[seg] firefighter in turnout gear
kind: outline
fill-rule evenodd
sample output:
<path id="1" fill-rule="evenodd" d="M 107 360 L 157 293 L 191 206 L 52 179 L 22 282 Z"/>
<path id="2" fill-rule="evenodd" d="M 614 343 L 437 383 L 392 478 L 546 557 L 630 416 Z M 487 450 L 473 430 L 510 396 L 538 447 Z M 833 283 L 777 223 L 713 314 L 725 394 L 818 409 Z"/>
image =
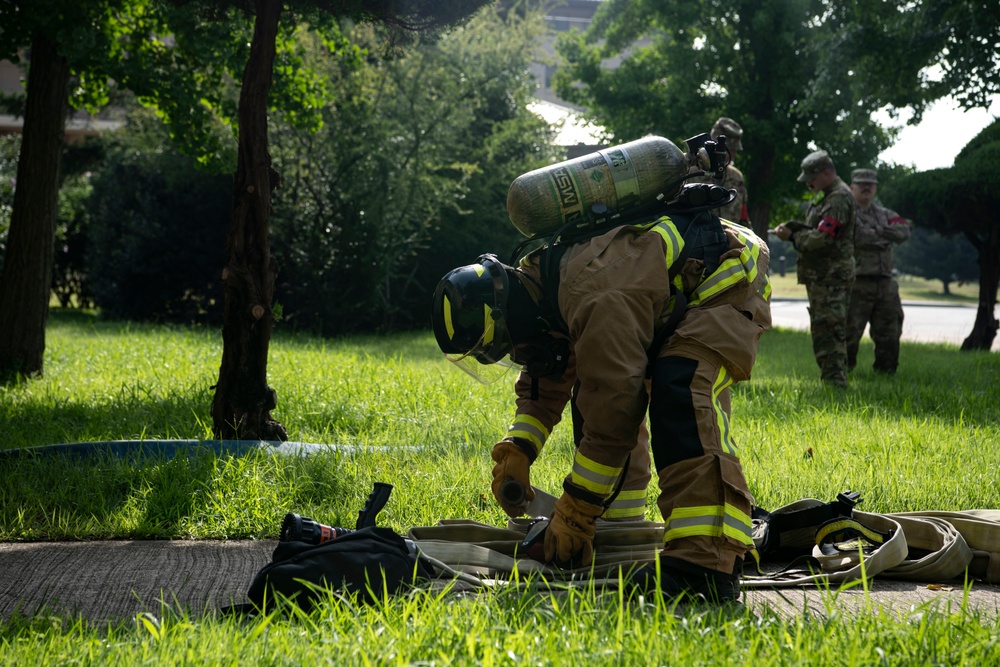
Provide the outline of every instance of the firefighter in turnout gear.
<path id="1" fill-rule="evenodd" d="M 659 575 L 647 565 L 631 581 L 645 589 L 657 585 L 665 595 L 700 594 L 717 601 L 738 600 L 742 558 L 751 548 L 751 497 L 744 477 L 730 423 L 730 385 L 750 378 L 760 337 L 770 326 L 767 246 L 748 229 L 723 221 L 707 210 L 694 215 L 675 213 L 666 207 L 667 214 L 613 228 L 579 242 L 529 253 L 513 268 L 489 255 L 447 274 L 439 284 L 433 299 L 433 326 L 440 348 L 454 358 L 491 364 L 507 356 L 522 369 L 515 385 L 517 411 L 508 435 L 492 449 L 495 496 L 508 515 L 520 516 L 524 506 L 512 506 L 499 490 L 505 481 L 514 480 L 530 490 L 529 471 L 572 397 L 577 435 L 574 461 L 544 536 L 545 559 L 558 564 L 590 562 L 597 518 L 642 518 L 650 458 L 640 434 L 648 409 L 652 458 L 658 477 L 658 505 L 666 525 Z"/>

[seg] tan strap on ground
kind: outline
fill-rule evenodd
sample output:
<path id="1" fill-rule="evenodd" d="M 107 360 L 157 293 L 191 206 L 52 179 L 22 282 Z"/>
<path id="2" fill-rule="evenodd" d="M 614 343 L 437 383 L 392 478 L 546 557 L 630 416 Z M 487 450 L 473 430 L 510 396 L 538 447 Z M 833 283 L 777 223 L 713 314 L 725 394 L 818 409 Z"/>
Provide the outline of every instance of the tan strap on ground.
<path id="1" fill-rule="evenodd" d="M 891 515 L 893 520 L 899 523 L 905 535 L 908 552 L 907 557 L 903 562 L 887 570 L 883 574 L 888 578 L 922 582 L 939 582 L 962 576 L 973 559 L 972 552 L 962 535 L 953 525 L 942 519 L 932 517 Z"/>
<path id="2" fill-rule="evenodd" d="M 972 557 L 968 567 L 970 577 L 994 584 L 1000 583 L 1000 510 L 986 509 L 988 510 L 967 510 L 954 512 L 944 511 L 928 511 L 896 513 L 887 516 L 896 517 L 932 518 L 946 521 L 958 531 L 971 551 Z"/>

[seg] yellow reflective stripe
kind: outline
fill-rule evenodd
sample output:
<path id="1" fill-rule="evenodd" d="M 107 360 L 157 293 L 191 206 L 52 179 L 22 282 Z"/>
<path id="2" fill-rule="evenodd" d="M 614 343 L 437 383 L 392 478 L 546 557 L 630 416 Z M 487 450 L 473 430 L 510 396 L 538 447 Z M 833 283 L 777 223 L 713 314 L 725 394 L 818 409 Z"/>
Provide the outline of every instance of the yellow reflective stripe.
<path id="1" fill-rule="evenodd" d="M 495 325 L 494 321 L 491 315 L 492 311 L 491 307 L 488 304 L 484 304 L 484 333 L 482 339 L 482 344 L 488 344 L 492 342 L 494 337 Z"/>
<path id="2" fill-rule="evenodd" d="M 765 277 L 764 283 L 758 291 L 758 292 L 764 300 L 769 302 L 772 294 L 772 290 L 771 285 L 769 279 Z"/>
<path id="3" fill-rule="evenodd" d="M 576 485 L 602 497 L 606 497 L 612 492 L 623 468 L 604 465 L 590 459 L 577 451 L 574 458 L 573 468 L 571 474 L 571 482 Z"/>
<path id="4" fill-rule="evenodd" d="M 722 263 L 719 268 L 700 284 L 693 292 L 689 305 L 693 306 L 720 293 L 738 283 L 746 279 L 745 269 L 739 258 L 730 258 Z"/>
<path id="5" fill-rule="evenodd" d="M 645 517 L 645 501 L 642 506 L 633 508 L 610 508 L 603 513 L 602 518 L 609 519 L 641 519 Z"/>
<path id="6" fill-rule="evenodd" d="M 751 528 L 752 524 L 749 515 L 728 504 L 724 506 L 704 506 L 680 508 L 674 509 L 667 521 L 664 541 L 668 542 L 675 539 L 696 536 L 717 537 L 724 536 L 735 540 L 749 547 L 753 546 Z"/>
<path id="7" fill-rule="evenodd" d="M 660 235 L 663 239 L 666 245 L 665 252 L 666 265 L 668 269 L 672 266 L 679 256 L 684 246 L 684 240 L 668 216 L 663 216 L 653 223 L 647 226 L 647 231 L 652 231 Z"/>
<path id="8" fill-rule="evenodd" d="M 451 302 L 447 295 L 444 295 L 443 301 L 444 317 L 445 327 L 449 340 L 454 338 L 455 331 L 452 319 Z"/>
<path id="9" fill-rule="evenodd" d="M 868 540 L 873 545 L 879 545 L 885 543 L 887 535 L 874 530 L 852 519 L 842 518 L 843 519 L 828 522 L 824 524 L 818 529 L 815 536 L 815 541 L 817 545 L 822 544 L 827 541 L 828 536 L 834 535 L 834 539 L 837 537 L 835 533 L 847 530 L 857 531 L 863 538 Z"/>
<path id="10" fill-rule="evenodd" d="M 760 252 L 760 244 L 756 236 L 744 228 L 723 221 L 723 225 L 733 230 L 744 247 L 738 257 L 726 260 L 694 290 L 689 305 L 694 306 L 722 292 L 745 279 L 749 284 L 756 280 L 758 273 L 758 263 Z"/>
<path id="11" fill-rule="evenodd" d="M 517 415 L 513 424 L 508 428 L 507 437 L 519 437 L 528 440 L 535 446 L 536 452 L 540 451 L 550 433 L 549 429 L 537 419 L 529 415 Z"/>
<path id="12" fill-rule="evenodd" d="M 736 447 L 731 438 L 730 430 L 729 419 L 719 400 L 720 394 L 727 388 L 733 384 L 732 378 L 726 369 L 722 367 L 713 385 L 713 407 L 715 411 L 720 434 L 721 444 L 724 450 L 733 456 L 737 456 Z"/>
<path id="13" fill-rule="evenodd" d="M 646 489 L 638 489 L 634 490 L 622 490 L 611 505 L 611 507 L 615 507 L 622 505 L 635 506 L 644 505 L 647 493 Z"/>
<path id="14" fill-rule="evenodd" d="M 639 489 L 635 490 L 622 490 L 604 513 L 603 517 L 608 518 L 630 518 L 643 517 L 645 513 L 646 503 L 646 489 Z"/>

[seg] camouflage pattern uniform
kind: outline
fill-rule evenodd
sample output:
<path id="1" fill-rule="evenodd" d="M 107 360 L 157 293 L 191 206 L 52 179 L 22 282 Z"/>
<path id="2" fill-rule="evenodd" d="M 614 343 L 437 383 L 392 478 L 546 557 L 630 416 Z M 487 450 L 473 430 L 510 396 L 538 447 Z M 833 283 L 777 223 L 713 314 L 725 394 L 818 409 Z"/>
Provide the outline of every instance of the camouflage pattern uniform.
<path id="1" fill-rule="evenodd" d="M 908 223 L 895 212 L 873 203 L 868 209 L 857 209 L 854 236 L 855 280 L 851 294 L 848 318 L 847 363 L 849 370 L 856 366 L 859 343 L 866 326 L 870 324 L 870 333 L 875 345 L 875 361 L 873 367 L 876 372 L 892 374 L 897 369 L 899 357 L 899 343 L 902 331 L 903 314 L 897 281 L 893 278 L 892 245 L 908 239 L 911 231 Z"/>
<path id="2" fill-rule="evenodd" d="M 790 240 L 799 254 L 797 282 L 806 286 L 809 302 L 810 324 L 814 353 L 824 382 L 843 387 L 847 387 L 847 313 L 854 273 L 853 245 L 856 207 L 854 196 L 842 179 L 836 177 L 833 182 L 814 197 L 806 215 L 805 223 L 797 225 Z M 807 157 L 803 162 L 804 173 L 810 167 L 809 159 L 821 152 L 826 161 L 830 160 L 825 152 L 820 151 Z"/>

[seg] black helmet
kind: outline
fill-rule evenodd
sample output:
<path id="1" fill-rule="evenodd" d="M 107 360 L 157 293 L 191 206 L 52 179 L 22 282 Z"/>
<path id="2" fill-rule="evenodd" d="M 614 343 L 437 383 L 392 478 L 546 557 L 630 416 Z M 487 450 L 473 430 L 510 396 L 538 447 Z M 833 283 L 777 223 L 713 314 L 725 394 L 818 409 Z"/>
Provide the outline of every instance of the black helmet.
<path id="1" fill-rule="evenodd" d="M 505 322 L 505 316 L 509 291 L 507 268 L 492 253 L 478 257 L 476 263 L 454 269 L 443 277 L 434 292 L 432 308 L 433 329 L 439 346 L 444 353 L 473 357 L 482 364 L 496 363 L 512 351 L 512 346 Z"/>

